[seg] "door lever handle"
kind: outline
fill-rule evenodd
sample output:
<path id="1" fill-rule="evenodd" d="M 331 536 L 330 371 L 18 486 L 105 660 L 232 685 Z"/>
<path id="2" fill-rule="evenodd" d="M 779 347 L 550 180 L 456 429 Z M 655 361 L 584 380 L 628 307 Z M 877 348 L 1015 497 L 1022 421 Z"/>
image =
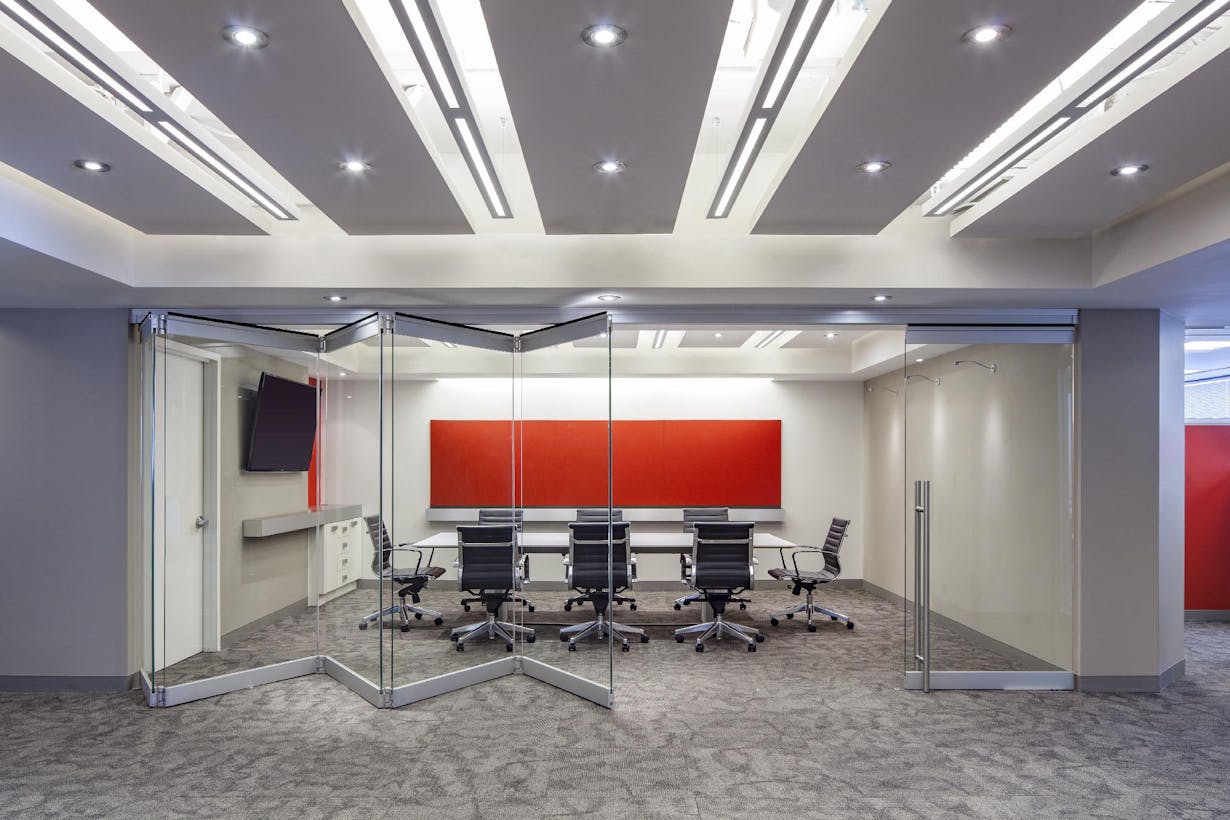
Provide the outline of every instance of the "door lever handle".
<path id="1" fill-rule="evenodd" d="M 203 528 L 207 525 L 208 521 L 203 515 L 198 515 L 195 520 L 195 525 L 197 529 Z"/>

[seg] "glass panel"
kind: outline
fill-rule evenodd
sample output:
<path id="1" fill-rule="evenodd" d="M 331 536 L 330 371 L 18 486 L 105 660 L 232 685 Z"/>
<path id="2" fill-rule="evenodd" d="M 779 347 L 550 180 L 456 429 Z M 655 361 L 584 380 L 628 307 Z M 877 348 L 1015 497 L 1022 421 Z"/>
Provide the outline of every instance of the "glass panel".
<path id="1" fill-rule="evenodd" d="M 611 368 L 609 326 L 602 320 L 588 325 L 592 336 L 553 343 L 545 334 L 569 333 L 567 324 L 522 337 L 522 350 L 517 354 L 518 482 L 520 489 L 518 503 L 524 514 L 524 541 L 530 575 L 525 593 L 532 606 L 515 610 L 526 631 L 519 649 L 525 658 L 539 661 L 612 691 L 612 652 L 637 650 L 643 631 L 627 616 L 634 607 L 632 556 L 627 536 L 614 543 L 610 535 L 623 533 L 625 524 L 608 520 L 611 510 Z"/>
<path id="2" fill-rule="evenodd" d="M 960 344 L 956 336 L 953 344 L 907 345 L 904 373 L 907 508 L 905 566 L 911 602 L 918 593 L 929 606 L 931 670 L 1068 670 L 1072 669 L 1074 544 L 1072 506 L 1072 346 L 1068 344 Z M 929 586 L 926 556 L 916 574 L 913 506 L 915 481 L 930 482 L 926 517 L 929 521 Z M 923 636 L 914 630 L 912 605 L 907 605 L 907 668 L 920 668 L 913 655 L 922 653 Z"/>
<path id="3" fill-rule="evenodd" d="M 479 558 L 460 568 L 464 584 L 459 581 L 458 528 L 502 518 L 513 532 L 508 514 L 513 509 L 512 338 L 498 333 L 492 343 L 505 349 L 493 350 L 478 346 L 487 334 L 481 329 L 419 323 L 398 316 L 396 332 L 386 337 L 384 348 L 384 437 L 381 448 L 385 462 L 382 513 L 393 543 L 401 546 L 393 555 L 396 580 L 382 584 L 383 604 L 399 610 L 387 619 L 386 686 L 395 689 L 511 656 L 498 624 L 509 622 L 509 606 L 501 606 L 504 589 L 482 585 Z M 506 567 L 511 577 L 514 554 L 508 546 Z M 472 635 L 455 631 L 470 625 L 481 625 Z M 404 618 L 399 608 L 404 595 L 408 610 Z M 498 611 L 489 616 L 488 602 Z"/>
<path id="4" fill-rule="evenodd" d="M 157 412 L 156 401 L 156 388 L 158 354 L 161 339 L 155 332 L 155 319 L 150 315 L 141 326 L 141 332 L 145 334 L 139 346 L 140 368 L 139 408 L 140 440 L 140 491 L 142 506 L 140 530 L 142 563 L 141 602 L 141 670 L 149 677 L 151 686 L 157 686 L 154 661 L 155 653 L 155 619 L 161 617 L 160 611 L 156 610 L 154 600 L 155 587 L 154 582 L 155 550 L 161 546 L 161 540 L 157 538 L 154 519 L 156 491 L 155 485 L 156 449 L 159 433 L 155 426 Z"/>
<path id="5" fill-rule="evenodd" d="M 262 335 L 274 339 L 279 332 L 255 327 L 243 343 L 206 338 L 211 329 L 204 324 L 190 336 L 164 334 L 157 339 L 154 359 L 152 559 L 150 563 L 153 643 L 150 660 L 158 686 L 169 686 L 318 654 L 316 612 L 306 605 L 315 523 L 308 515 L 310 461 L 313 450 L 318 397 L 310 381 L 318 373 L 317 355 L 259 345 Z"/>

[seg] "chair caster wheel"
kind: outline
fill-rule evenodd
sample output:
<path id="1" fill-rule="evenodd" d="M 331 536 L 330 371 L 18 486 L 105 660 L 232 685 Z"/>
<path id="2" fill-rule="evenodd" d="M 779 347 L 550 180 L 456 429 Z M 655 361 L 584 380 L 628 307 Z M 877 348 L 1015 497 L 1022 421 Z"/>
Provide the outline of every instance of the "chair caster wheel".
<path id="1" fill-rule="evenodd" d="M 854 623 L 852 622 L 847 622 L 846 627 L 846 628 L 850 630 L 854 629 Z"/>
<path id="2" fill-rule="evenodd" d="M 683 643 L 684 639 L 683 636 L 675 635 L 675 640 L 679 643 Z"/>
<path id="3" fill-rule="evenodd" d="M 746 603 L 740 603 L 739 608 L 741 610 L 745 610 L 748 608 L 747 607 Z"/>
<path id="4" fill-rule="evenodd" d="M 643 643 L 648 643 L 650 639 L 648 635 L 641 635 L 640 638 L 640 642 Z"/>
<path id="5" fill-rule="evenodd" d="M 568 612 L 572 611 L 572 605 L 570 604 L 565 604 L 564 606 L 564 610 Z"/>
<path id="6" fill-rule="evenodd" d="M 779 621 L 776 617 L 771 617 L 770 621 L 771 625 L 776 626 L 778 626 L 780 622 Z"/>
<path id="7" fill-rule="evenodd" d="M 637 604 L 635 603 L 630 603 L 628 608 L 632 611 L 636 611 L 637 609 Z"/>
<path id="8" fill-rule="evenodd" d="M 748 652 L 756 652 L 757 648 L 755 644 L 754 643 L 748 645 Z"/>
<path id="9" fill-rule="evenodd" d="M 527 643 L 534 643 L 536 640 L 536 635 L 528 635 L 525 639 Z"/>
<path id="10" fill-rule="evenodd" d="M 464 645 L 460 643 L 459 642 L 456 646 L 456 651 L 460 652 L 464 651 Z"/>
<path id="11" fill-rule="evenodd" d="M 839 619 L 835 616 L 830 616 L 831 621 L 835 621 Z"/>
<path id="12" fill-rule="evenodd" d="M 704 645 L 699 643 L 695 646 L 695 651 L 699 653 L 703 653 L 704 651 Z"/>
<path id="13" fill-rule="evenodd" d="M 359 629 L 362 630 L 366 630 L 368 627 L 368 622 L 364 621 L 359 624 Z"/>
<path id="14" fill-rule="evenodd" d="M 565 634 L 560 634 L 559 638 L 560 638 L 561 642 L 566 641 L 568 640 L 568 636 Z"/>
<path id="15" fill-rule="evenodd" d="M 438 626 L 443 624 L 444 620 L 443 617 L 436 617 L 434 620 L 434 624 Z"/>
<path id="16" fill-rule="evenodd" d="M 400 631 L 404 633 L 408 632 L 410 628 L 409 624 L 401 624 L 400 627 Z"/>
<path id="17" fill-rule="evenodd" d="M 681 604 L 679 603 L 675 603 L 673 608 L 677 611 L 681 611 Z"/>
<path id="18" fill-rule="evenodd" d="M 809 624 L 808 623 L 807 628 L 809 632 L 816 632 L 817 630 L 817 626 L 813 623 L 814 624 Z"/>
<path id="19" fill-rule="evenodd" d="M 786 618 L 792 620 L 794 616 L 793 613 L 790 613 L 786 615 Z"/>
<path id="20" fill-rule="evenodd" d="M 450 640 L 454 642 L 458 641 L 458 637 L 460 637 L 456 634 L 451 634 L 450 636 Z"/>
<path id="21" fill-rule="evenodd" d="M 463 607 L 464 611 L 468 612 L 472 610 L 471 609 L 470 605 L 464 603 Z"/>
<path id="22" fill-rule="evenodd" d="M 569 643 L 568 650 L 568 651 L 572 652 L 576 652 L 576 647 L 574 643 Z"/>
<path id="23" fill-rule="evenodd" d="M 757 633 L 754 637 L 755 641 L 759 643 L 763 642 L 765 639 L 763 634 L 762 634 Z"/>
<path id="24" fill-rule="evenodd" d="M 512 652 L 513 650 L 513 645 L 511 644 L 507 644 L 506 647 L 506 651 L 508 652 Z"/>
<path id="25" fill-rule="evenodd" d="M 625 653 L 630 651 L 629 645 L 625 643 L 621 646 L 621 651 Z"/>
<path id="26" fill-rule="evenodd" d="M 416 620 L 421 620 L 423 617 L 422 613 L 414 613 L 414 616 Z"/>

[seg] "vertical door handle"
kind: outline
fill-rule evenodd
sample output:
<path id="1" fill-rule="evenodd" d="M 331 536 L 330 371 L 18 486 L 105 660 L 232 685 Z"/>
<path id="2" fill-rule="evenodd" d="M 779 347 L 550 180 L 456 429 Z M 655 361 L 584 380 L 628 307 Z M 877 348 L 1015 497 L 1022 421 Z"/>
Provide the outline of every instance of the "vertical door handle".
<path id="1" fill-rule="evenodd" d="M 195 520 L 195 526 L 199 529 L 203 528 L 207 525 L 208 521 L 203 515 L 198 515 Z"/>

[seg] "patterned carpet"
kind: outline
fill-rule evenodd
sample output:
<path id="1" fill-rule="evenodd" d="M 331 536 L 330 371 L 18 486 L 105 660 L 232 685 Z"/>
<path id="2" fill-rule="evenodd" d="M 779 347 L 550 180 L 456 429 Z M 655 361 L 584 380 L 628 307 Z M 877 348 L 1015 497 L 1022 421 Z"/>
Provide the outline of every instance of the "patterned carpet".
<path id="1" fill-rule="evenodd" d="M 395 710 L 378 710 L 324 675 L 310 676 L 160 711 L 144 708 L 137 694 L 0 694 L 0 817 L 469 818 L 600 817 L 604 818 L 993 817 L 1218 817 L 1230 814 L 1230 624 L 1192 623 L 1187 630 L 1187 677 L 1160 695 L 1091 695 L 1076 693 L 911 693 L 900 690 L 901 616 L 896 608 L 863 592 L 839 591 L 825 597 L 859 623 L 852 632 L 826 620 L 813 635 L 793 620 L 773 629 L 763 621 L 772 596 L 760 591 L 745 618 L 762 626 L 769 638 L 754 655 L 725 642 L 701 656 L 669 639 L 667 627 L 654 627 L 654 641 L 615 656 L 617 709 L 608 711 L 524 676 L 511 676 Z M 500 645 L 454 653 L 438 628 L 418 622 L 409 633 L 384 632 L 407 657 L 440 644 L 439 660 L 479 662 L 505 655 Z M 539 644 L 578 668 L 606 657 L 597 644 L 567 654 L 549 629 Z M 641 593 L 643 607 L 621 620 L 664 621 L 656 593 Z M 533 620 L 563 620 L 547 609 L 552 593 L 536 593 Z M 293 657 L 296 632 L 278 629 Z M 339 625 L 323 641 L 347 640 Z"/>

